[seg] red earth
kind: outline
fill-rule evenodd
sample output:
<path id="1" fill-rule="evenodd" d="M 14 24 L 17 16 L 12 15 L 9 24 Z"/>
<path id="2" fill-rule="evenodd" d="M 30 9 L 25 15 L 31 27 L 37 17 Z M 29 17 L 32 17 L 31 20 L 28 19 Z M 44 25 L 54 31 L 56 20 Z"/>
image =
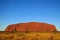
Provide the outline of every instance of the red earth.
<path id="1" fill-rule="evenodd" d="M 8 26 L 5 30 L 6 31 L 21 31 L 25 32 L 27 31 L 30 32 L 28 31 L 40 32 L 53 32 L 58 30 L 56 29 L 55 25 L 50 24 L 46 23 L 38 22 L 28 22 L 26 23 L 21 23 L 9 25 Z"/>

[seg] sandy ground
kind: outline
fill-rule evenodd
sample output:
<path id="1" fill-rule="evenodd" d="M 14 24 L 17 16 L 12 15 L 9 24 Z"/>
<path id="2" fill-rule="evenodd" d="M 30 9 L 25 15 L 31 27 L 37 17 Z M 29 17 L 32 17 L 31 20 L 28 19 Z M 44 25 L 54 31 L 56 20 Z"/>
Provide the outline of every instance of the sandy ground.
<path id="1" fill-rule="evenodd" d="M 6 32 L 0 31 L 0 40 L 60 40 L 60 32 Z"/>

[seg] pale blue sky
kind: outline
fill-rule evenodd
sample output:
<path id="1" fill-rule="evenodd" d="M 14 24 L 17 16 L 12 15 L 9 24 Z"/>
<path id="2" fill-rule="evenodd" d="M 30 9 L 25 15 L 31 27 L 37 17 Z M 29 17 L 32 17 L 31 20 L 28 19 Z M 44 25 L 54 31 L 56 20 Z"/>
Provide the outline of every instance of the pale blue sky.
<path id="1" fill-rule="evenodd" d="M 50 24 L 54 24 L 59 31 L 60 29 L 60 0 L 0 0 L 0 31 L 2 31 L 8 26 L 6 25 L 13 24 L 24 22 L 45 22 Z"/>

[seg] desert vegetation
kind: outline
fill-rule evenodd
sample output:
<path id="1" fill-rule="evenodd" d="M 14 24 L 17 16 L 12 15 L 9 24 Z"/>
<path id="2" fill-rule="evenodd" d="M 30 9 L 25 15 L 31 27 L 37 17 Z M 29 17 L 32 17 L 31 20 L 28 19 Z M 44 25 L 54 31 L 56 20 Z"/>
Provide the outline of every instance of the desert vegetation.
<path id="1" fill-rule="evenodd" d="M 60 32 L 7 32 L 3 31 L 5 32 L 1 31 L 0 32 L 0 40 L 60 40 Z"/>

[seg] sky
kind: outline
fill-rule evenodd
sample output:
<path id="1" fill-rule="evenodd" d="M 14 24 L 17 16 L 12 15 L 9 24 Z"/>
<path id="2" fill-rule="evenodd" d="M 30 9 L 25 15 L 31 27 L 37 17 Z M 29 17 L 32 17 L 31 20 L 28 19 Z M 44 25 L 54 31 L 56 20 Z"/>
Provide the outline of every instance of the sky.
<path id="1" fill-rule="evenodd" d="M 54 24 L 56 26 L 57 30 L 59 30 L 60 32 L 60 0 L 0 0 L 0 31 L 4 31 L 8 25 L 13 24 L 25 22 L 43 22 L 51 24 Z"/>

